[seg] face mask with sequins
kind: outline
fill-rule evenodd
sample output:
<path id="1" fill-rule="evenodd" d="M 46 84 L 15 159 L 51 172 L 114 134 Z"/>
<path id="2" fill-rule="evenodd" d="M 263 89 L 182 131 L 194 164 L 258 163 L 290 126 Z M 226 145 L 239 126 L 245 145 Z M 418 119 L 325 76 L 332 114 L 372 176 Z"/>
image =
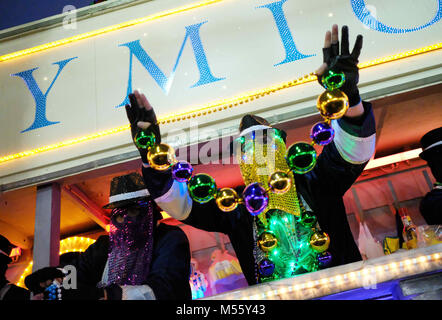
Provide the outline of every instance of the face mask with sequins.
<path id="1" fill-rule="evenodd" d="M 262 261 L 268 261 L 273 266 L 274 270 L 272 274 L 267 276 L 259 275 L 260 281 L 265 281 L 291 277 L 297 274 L 316 270 L 316 253 L 312 251 L 308 245 L 308 240 L 312 232 L 311 228 L 307 228 L 298 223 L 297 219 L 302 211 L 294 183 L 290 190 L 282 194 L 275 194 L 268 191 L 269 201 L 266 209 L 256 217 L 260 220 L 254 222 L 254 237 L 259 246 L 255 244 L 254 255 L 258 268 L 262 268 Z M 245 185 L 258 181 L 262 186 L 267 187 L 270 175 L 277 171 L 289 172 L 285 157 L 286 153 L 286 145 L 278 129 L 269 128 L 247 132 L 240 137 L 241 153 L 237 152 L 237 159 Z M 274 248 L 263 251 L 263 246 L 274 246 Z M 263 240 L 264 234 L 269 234 L 267 241 Z M 294 181 L 294 174 L 290 172 L 290 178 Z"/>
<path id="2" fill-rule="evenodd" d="M 277 171 L 281 171 L 285 172 L 289 171 L 285 158 L 286 150 L 286 145 L 278 129 L 270 128 L 247 132 L 238 138 L 238 152 L 236 152 L 237 161 L 240 167 L 241 174 L 245 185 L 256 182 L 260 183 L 265 188 L 267 188 L 269 178 L 271 174 Z M 269 202 L 267 208 L 258 216 L 261 220 L 265 220 L 265 213 L 270 210 L 278 209 L 293 215 L 299 216 L 300 210 L 295 185 L 293 184 L 292 188 L 287 192 L 283 194 L 276 194 L 269 192 Z M 290 178 L 294 181 L 293 173 L 289 172 Z M 267 221 L 262 221 L 265 225 Z"/>
<path id="3" fill-rule="evenodd" d="M 139 202 L 129 207 L 113 209 L 111 217 L 109 259 L 109 283 L 134 285 L 142 284 L 149 272 L 153 246 L 153 204 L 148 200 L 147 202 Z"/>

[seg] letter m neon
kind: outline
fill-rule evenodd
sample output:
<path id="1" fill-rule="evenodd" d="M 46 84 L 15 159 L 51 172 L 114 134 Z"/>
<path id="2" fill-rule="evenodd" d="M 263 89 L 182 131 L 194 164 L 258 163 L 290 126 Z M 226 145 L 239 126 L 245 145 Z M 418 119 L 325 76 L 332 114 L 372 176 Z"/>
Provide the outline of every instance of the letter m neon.
<path id="1" fill-rule="evenodd" d="M 138 40 L 118 45 L 127 47 L 130 51 L 129 74 L 126 97 L 123 102 L 116 107 L 120 107 L 129 103 L 128 95 L 132 92 L 132 74 L 133 56 L 135 56 L 149 73 L 166 95 L 169 93 L 179 63 L 187 40 L 190 39 L 200 76 L 199 80 L 190 87 L 196 87 L 216 81 L 224 80 L 226 78 L 220 78 L 214 77 L 210 69 L 204 49 L 201 40 L 199 31 L 201 26 L 208 21 L 192 25 L 186 27 L 186 33 L 171 74 L 167 77 L 161 70 L 149 55 L 142 47 L 139 40 Z"/>

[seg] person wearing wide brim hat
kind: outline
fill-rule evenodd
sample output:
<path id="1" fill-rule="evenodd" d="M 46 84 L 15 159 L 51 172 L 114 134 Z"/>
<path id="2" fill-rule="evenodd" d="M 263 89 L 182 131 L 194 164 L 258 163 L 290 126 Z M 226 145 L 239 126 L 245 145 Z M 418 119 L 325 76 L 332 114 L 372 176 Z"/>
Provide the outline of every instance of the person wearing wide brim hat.
<path id="1" fill-rule="evenodd" d="M 30 300 L 30 295 L 29 291 L 23 288 L 17 286 L 9 282 L 6 278 L 6 272 L 8 268 L 8 264 L 12 262 L 10 255 L 12 250 L 15 246 L 11 244 L 7 238 L 0 234 L 0 301 L 26 300 Z"/>
<path id="2" fill-rule="evenodd" d="M 125 207 L 136 204 L 139 201 L 147 201 L 150 195 L 144 184 L 142 177 L 137 173 L 131 173 L 124 176 L 112 178 L 110 189 L 109 203 L 103 206 L 103 209 L 113 209 Z"/>
<path id="3" fill-rule="evenodd" d="M 362 45 L 362 35 L 357 36 L 352 52 L 350 53 L 347 27 L 343 26 L 341 45 L 338 40 L 338 26 L 334 25 L 331 32 L 326 33 L 324 49 L 324 64 L 317 70 L 318 82 L 327 70 L 344 72 L 346 81 L 341 89 L 348 97 L 350 107 L 342 119 L 330 121 L 335 133 L 333 141 L 325 147 L 317 159 L 315 168 L 302 175 L 295 174 L 294 180 L 296 188 L 289 188 L 284 194 L 275 195 L 268 191 L 268 204 L 263 211 L 253 215 L 249 212 L 244 203 L 238 203 L 231 212 L 223 212 L 214 199 L 203 201 L 192 200 L 187 183 L 174 180 L 172 170 L 158 171 L 149 166 L 147 155 L 148 149 L 137 146 L 143 163 L 142 172 L 147 189 L 158 205 L 174 218 L 199 229 L 227 234 L 235 251 L 245 277 L 249 285 L 318 270 L 319 256 L 310 245 L 309 236 L 316 225 L 312 217 L 309 221 L 313 224 L 309 228 L 306 216 L 313 212 L 321 229 L 330 236 L 329 256 L 321 260 L 322 265 L 335 266 L 357 261 L 362 259 L 349 225 L 342 197 L 358 177 L 374 153 L 375 147 L 375 123 L 371 104 L 361 100 L 357 86 L 359 77 L 358 68 L 358 59 Z M 233 152 L 240 150 L 245 154 L 235 153 L 245 186 L 258 182 L 267 186 L 269 175 L 275 172 L 275 168 L 286 173 L 287 163 L 284 157 L 286 138 L 284 131 L 275 128 L 265 119 L 257 115 L 245 115 L 242 119 L 239 128 L 239 134 L 236 138 L 240 143 L 233 146 Z M 155 114 L 145 95 L 135 91 L 129 97 L 130 105 L 126 105 L 127 116 L 131 126 L 132 139 L 136 140 L 138 131 L 142 130 L 154 132 L 157 144 L 161 139 L 159 127 Z M 271 225 L 270 220 L 274 217 L 279 223 L 274 224 L 282 227 L 275 235 L 272 248 L 277 248 L 278 257 L 272 256 L 277 261 L 272 264 L 264 241 L 258 245 L 257 240 L 264 234 L 263 230 Z M 255 147 L 263 145 L 258 141 L 262 134 L 261 142 L 266 137 L 275 140 L 269 145 L 278 154 L 274 165 L 267 165 Z M 297 221 L 305 218 L 303 227 Z M 261 157 L 258 166 L 257 155 Z M 245 163 L 248 159 L 252 160 L 249 164 Z"/>
<path id="4" fill-rule="evenodd" d="M 442 127 L 439 127 L 428 132 L 422 137 L 420 142 L 423 151 L 419 155 L 422 159 L 426 161 L 436 181 L 432 190 L 424 196 L 420 204 L 420 212 L 428 225 L 438 225 L 442 224 L 442 149 Z"/>
<path id="5" fill-rule="evenodd" d="M 145 186 L 142 177 L 137 173 L 131 173 L 126 175 L 115 177 L 111 182 L 109 201 L 103 208 L 110 209 L 110 230 L 109 235 L 101 236 L 84 252 L 79 254 L 70 264 L 76 268 L 77 274 L 77 289 L 62 290 L 61 300 L 77 299 L 84 300 L 158 300 L 191 299 L 189 280 L 190 250 L 188 239 L 184 232 L 178 227 L 160 223 L 161 213 Z M 59 269 L 49 267 L 36 271 L 25 279 L 26 286 L 33 292 L 41 295 L 44 289 L 40 287 L 41 282 L 59 277 Z"/>

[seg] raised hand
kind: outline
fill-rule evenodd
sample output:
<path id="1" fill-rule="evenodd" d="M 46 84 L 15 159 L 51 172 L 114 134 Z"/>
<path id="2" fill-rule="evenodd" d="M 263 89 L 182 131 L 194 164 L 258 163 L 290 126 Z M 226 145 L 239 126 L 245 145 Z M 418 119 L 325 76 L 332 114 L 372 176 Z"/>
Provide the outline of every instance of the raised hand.
<path id="1" fill-rule="evenodd" d="M 127 116 L 130 123 L 131 129 L 132 138 L 134 139 L 139 132 L 144 131 L 150 131 L 154 134 L 156 139 L 156 143 L 161 143 L 161 137 L 160 130 L 154 110 L 143 93 L 139 93 L 136 89 L 133 93 L 129 95 L 130 104 L 125 106 Z M 144 163 L 147 163 L 147 149 L 142 149 L 137 147 Z"/>
<path id="2" fill-rule="evenodd" d="M 339 41 L 338 27 L 335 23 L 332 28 L 332 31 L 327 31 L 325 37 L 323 52 L 323 62 L 324 62 L 316 72 L 319 83 L 323 86 L 322 81 L 322 76 L 326 74 L 329 70 L 336 72 L 343 72 L 345 75 L 345 83 L 340 89 L 348 96 L 350 105 L 351 107 L 359 104 L 361 100 L 357 85 L 359 81 L 359 70 L 357 66 L 363 42 L 362 34 L 357 36 L 352 52 L 350 54 L 349 45 L 348 27 L 343 25 L 341 32 L 341 44 Z"/>

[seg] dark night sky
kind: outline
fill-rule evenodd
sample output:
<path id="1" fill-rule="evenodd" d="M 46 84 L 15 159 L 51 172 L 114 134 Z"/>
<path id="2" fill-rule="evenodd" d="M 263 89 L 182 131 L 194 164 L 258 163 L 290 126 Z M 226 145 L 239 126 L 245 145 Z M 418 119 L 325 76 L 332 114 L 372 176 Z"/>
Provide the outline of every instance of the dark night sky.
<path id="1" fill-rule="evenodd" d="M 0 0 L 0 30 L 20 25 L 62 13 L 63 9 L 66 5 L 72 5 L 78 8 L 84 7 L 92 4 L 93 0 Z"/>

